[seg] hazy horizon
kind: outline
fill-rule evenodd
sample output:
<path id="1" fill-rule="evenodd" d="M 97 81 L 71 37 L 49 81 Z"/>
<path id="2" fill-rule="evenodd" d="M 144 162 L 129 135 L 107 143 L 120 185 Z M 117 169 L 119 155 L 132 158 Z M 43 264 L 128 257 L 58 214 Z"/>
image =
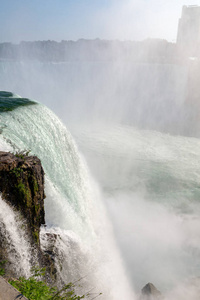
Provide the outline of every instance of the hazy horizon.
<path id="1" fill-rule="evenodd" d="M 18 0 L 20 1 L 8 0 L 6 1 L 0 0 L 1 7 L 0 16 L 0 27 L 1 25 L 0 43 L 5 42 L 19 43 L 21 41 L 53 40 L 57 41 L 66 40 L 92 39 L 119 40 L 131 40 L 138 41 L 150 38 L 166 39 L 170 42 L 175 42 L 177 34 L 178 21 L 181 16 L 182 5 L 200 5 L 200 1 L 187 0 L 189 1 L 178 0 L 175 4 L 174 1 L 154 0 L 147 1 L 143 0 L 124 0 L 123 2 L 118 0 L 108 0 L 94 1 L 88 0 L 82 1 L 62 0 L 54 1 L 38 0 L 32 1 Z"/>
<path id="2" fill-rule="evenodd" d="M 0 90 L 37 101 L 36 105 L 19 107 L 15 110 L 0 113 L 0 148 L 17 153 L 29 150 L 40 158 L 45 172 L 45 214 L 47 225 L 44 229 L 58 235 L 50 246 L 58 266 L 56 272 L 63 282 L 76 282 L 77 278 L 86 278 L 83 287 L 86 291 L 93 287 L 103 293 L 101 300 L 133 300 L 147 282 L 152 282 L 162 293 L 167 300 L 199 300 L 200 212 L 200 127 L 199 46 L 194 37 L 194 43 L 179 43 L 180 47 L 166 42 L 154 43 L 148 47 L 130 47 L 125 44 L 121 47 L 114 43 L 109 47 L 96 43 L 84 43 L 69 47 L 50 46 L 43 44 L 39 47 L 1 46 Z M 0 42 L 77 40 L 81 39 L 122 40 L 138 41 L 148 39 L 158 39 L 175 42 L 183 5 L 199 4 L 192 1 L 167 0 L 75 0 L 0 0 Z M 2 103 L 15 103 L 15 98 L 6 99 L 3 91 Z M 15 263 L 22 262 L 15 259 Z"/>

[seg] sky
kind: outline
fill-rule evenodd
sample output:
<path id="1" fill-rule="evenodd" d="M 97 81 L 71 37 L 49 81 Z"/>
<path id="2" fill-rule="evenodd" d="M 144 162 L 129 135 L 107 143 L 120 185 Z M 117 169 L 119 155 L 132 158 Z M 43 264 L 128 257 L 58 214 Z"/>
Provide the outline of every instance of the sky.
<path id="1" fill-rule="evenodd" d="M 0 42 L 9 42 L 18 43 L 22 41 L 47 40 L 54 40 L 58 41 L 65 40 L 77 40 L 81 38 L 88 39 L 94 39 L 98 38 L 102 39 L 121 40 L 143 40 L 149 38 L 156 38 L 165 39 L 171 42 L 175 42 L 177 34 L 178 20 L 180 18 L 183 5 L 200 5 L 200 0 L 105 0 L 0 0 Z"/>

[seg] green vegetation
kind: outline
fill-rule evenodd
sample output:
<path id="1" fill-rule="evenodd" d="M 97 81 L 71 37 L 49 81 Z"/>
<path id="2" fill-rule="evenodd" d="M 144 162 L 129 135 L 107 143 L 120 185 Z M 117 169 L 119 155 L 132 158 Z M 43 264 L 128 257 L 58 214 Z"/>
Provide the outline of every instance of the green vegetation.
<path id="1" fill-rule="evenodd" d="M 45 268 L 41 269 L 37 268 L 33 268 L 33 275 L 28 279 L 23 278 L 25 277 L 20 277 L 19 279 L 15 280 L 9 280 L 9 283 L 15 287 L 18 290 L 26 297 L 30 300 L 72 300 L 89 299 L 91 300 L 96 298 L 101 295 L 101 293 L 97 294 L 96 293 L 92 294 L 89 292 L 84 295 L 78 297 L 75 293 L 75 289 L 76 285 L 73 283 L 71 283 L 64 285 L 62 289 L 58 289 L 57 287 L 51 287 L 44 281 L 40 280 L 44 275 L 45 277 Z"/>
<path id="2" fill-rule="evenodd" d="M 39 190 L 39 187 L 37 181 L 34 176 L 32 176 L 33 186 L 33 191 L 35 195 Z"/>
<path id="3" fill-rule="evenodd" d="M 19 168 L 15 167 L 17 168 L 12 168 L 14 169 L 9 172 L 13 173 L 18 179 L 20 177 L 23 172 L 23 169 Z"/>
<path id="4" fill-rule="evenodd" d="M 1 276 L 5 275 L 5 271 L 3 267 L 5 265 L 6 261 L 4 260 L 5 261 L 1 261 L 0 264 L 0 276 Z"/>
<path id="5" fill-rule="evenodd" d="M 37 245 L 38 243 L 39 245 L 39 235 L 38 231 L 36 231 L 32 232 L 32 234 L 33 238 Z"/>
<path id="6" fill-rule="evenodd" d="M 25 205 L 29 208 L 31 207 L 32 201 L 31 203 L 32 197 L 31 199 L 31 194 L 30 190 L 26 188 L 22 181 L 19 181 L 19 182 L 15 187 L 18 192 L 18 194 L 21 200 L 25 203 L 27 204 Z"/>
<path id="7" fill-rule="evenodd" d="M 31 151 L 32 150 L 24 150 L 14 153 L 13 154 L 17 157 L 23 159 L 24 159 L 25 156 L 28 156 Z"/>

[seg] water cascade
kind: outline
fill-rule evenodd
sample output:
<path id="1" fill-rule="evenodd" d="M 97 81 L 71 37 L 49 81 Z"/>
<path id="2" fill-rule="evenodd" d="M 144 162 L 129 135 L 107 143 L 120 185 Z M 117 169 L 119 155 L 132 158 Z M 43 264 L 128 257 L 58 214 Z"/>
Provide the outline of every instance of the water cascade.
<path id="1" fill-rule="evenodd" d="M 26 106 L 20 104 L 12 110 L 0 112 L 0 117 L 2 125 L 0 139 L 1 149 L 3 150 L 5 143 L 15 151 L 30 149 L 32 154 L 36 155 L 41 159 L 46 175 L 46 183 L 45 190 L 46 194 L 45 205 L 47 228 L 41 229 L 41 244 L 44 249 L 47 242 L 45 239 L 45 233 L 52 233 L 58 236 L 55 246 L 55 251 L 57 254 L 57 265 L 61 279 L 65 282 L 74 281 L 84 277 L 83 283 L 83 290 L 89 287 L 98 289 L 96 290 L 104 293 L 103 299 L 121 299 L 121 294 L 125 295 L 125 299 L 132 299 L 133 295 L 125 275 L 119 253 L 115 244 L 110 223 L 107 218 L 105 209 L 101 200 L 101 195 L 95 182 L 91 177 L 83 160 L 70 134 L 58 118 L 48 109 L 44 106 L 38 103 L 31 105 L 28 102 Z M 21 97 L 12 94 L 12 97 L 8 97 L 11 102 Z M 116 284 L 120 281 L 121 284 Z"/>
<path id="2" fill-rule="evenodd" d="M 74 135 L 87 160 L 89 167 L 102 188 L 102 192 L 112 221 L 114 225 L 116 237 L 129 271 L 134 286 L 138 289 L 147 282 L 156 282 L 158 287 L 166 292 L 186 279 L 199 277 L 200 229 L 199 215 L 200 211 L 199 202 L 200 192 L 199 188 L 200 176 L 199 162 L 200 156 L 200 139 L 178 136 L 173 136 L 155 131 L 141 130 L 128 126 L 97 126 L 92 128 L 88 126 L 73 129 Z"/>
<path id="3" fill-rule="evenodd" d="M 58 236 L 54 245 L 60 278 L 65 281 L 76 279 L 80 274 L 85 285 L 104 293 L 105 300 L 133 299 L 132 290 L 139 291 L 149 280 L 171 300 L 195 300 L 197 290 L 193 280 L 199 276 L 200 232 L 199 184 L 200 180 L 200 142 L 198 138 L 188 136 L 198 136 L 198 124 L 190 119 L 192 106 L 185 102 L 187 91 L 188 70 L 186 65 L 160 64 L 124 62 L 76 62 L 54 63 L 8 61 L 0 63 L 0 81 L 3 88 L 37 100 L 46 105 L 59 115 L 70 130 L 71 135 L 60 120 L 44 105 L 39 104 L 15 107 L 12 111 L 0 112 L 0 143 L 1 149 L 16 151 L 27 149 L 40 158 L 46 173 L 45 180 L 46 199 L 45 204 L 47 228 L 42 228 L 41 241 L 43 249 L 47 246 L 46 233 Z M 190 283 L 184 287 L 185 280 Z"/>
<path id="4" fill-rule="evenodd" d="M 6 202 L 2 200 L 0 195 L 0 234 L 4 237 L 6 245 L 6 251 L 10 261 L 12 265 L 11 267 L 15 272 L 18 276 L 22 276 L 29 277 L 31 274 L 31 262 L 33 263 L 34 260 L 31 254 L 33 253 L 30 245 L 27 239 L 24 235 L 24 231 L 23 229 L 25 224 L 23 220 L 21 220 L 20 215 L 15 212 L 11 208 Z"/>

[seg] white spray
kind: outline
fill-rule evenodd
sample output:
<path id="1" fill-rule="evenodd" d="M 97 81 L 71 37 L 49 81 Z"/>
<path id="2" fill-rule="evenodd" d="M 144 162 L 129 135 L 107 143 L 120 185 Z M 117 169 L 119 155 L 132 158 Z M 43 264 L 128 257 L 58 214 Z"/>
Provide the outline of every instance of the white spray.
<path id="1" fill-rule="evenodd" d="M 41 241 L 44 248 L 46 243 L 45 236 L 46 233 L 54 233 L 58 235 L 55 246 L 55 252 L 58 256 L 56 263 L 61 278 L 64 282 L 75 281 L 84 276 L 83 289 L 87 291 L 88 287 L 94 288 L 103 293 L 102 299 L 122 300 L 122 294 L 125 299 L 130 300 L 135 299 L 127 279 L 120 256 L 114 241 L 111 224 L 108 220 L 101 197 L 95 182 L 90 176 L 86 166 L 70 134 L 56 116 L 45 107 L 37 104 L 33 106 L 18 108 L 14 111 L 5 114 L 1 114 L 1 118 L 6 127 L 3 130 L 2 137 L 15 148 L 24 149 L 29 149 L 41 159 L 46 175 L 45 193 L 46 193 L 45 205 L 47 228 L 42 230 L 41 235 Z"/>
<path id="2" fill-rule="evenodd" d="M 25 224 L 20 215 L 11 208 L 0 196 L 0 230 L 2 234 L 6 239 L 6 249 L 8 254 L 9 260 L 12 264 L 12 268 L 18 276 L 22 276 L 29 277 L 31 274 L 31 248 L 24 230 Z"/>

